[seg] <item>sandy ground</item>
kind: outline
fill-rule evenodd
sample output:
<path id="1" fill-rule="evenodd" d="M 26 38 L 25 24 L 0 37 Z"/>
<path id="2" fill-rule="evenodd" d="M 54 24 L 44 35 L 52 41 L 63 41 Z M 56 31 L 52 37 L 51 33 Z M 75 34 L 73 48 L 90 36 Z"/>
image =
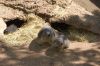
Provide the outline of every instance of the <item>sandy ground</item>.
<path id="1" fill-rule="evenodd" d="M 37 45 L 37 46 L 33 44 L 34 49 L 33 50 L 29 50 L 31 49 L 26 47 L 22 48 L 23 47 L 19 48 L 5 48 L 7 49 L 1 48 L 0 53 L 0 66 L 100 66 L 100 43 L 86 43 L 76 42 L 72 42 L 69 46 L 69 48 L 64 51 L 66 52 L 60 52 L 56 50 L 52 49 L 48 49 L 48 46 L 41 46 Z"/>

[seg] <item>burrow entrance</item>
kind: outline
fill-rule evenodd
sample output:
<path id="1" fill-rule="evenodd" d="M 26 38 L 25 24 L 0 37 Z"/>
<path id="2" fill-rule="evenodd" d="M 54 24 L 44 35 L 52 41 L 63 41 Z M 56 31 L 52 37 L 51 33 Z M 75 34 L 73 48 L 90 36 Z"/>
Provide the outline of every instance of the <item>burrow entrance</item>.
<path id="1" fill-rule="evenodd" d="M 16 31 L 17 29 L 18 31 L 18 28 L 22 27 L 26 22 L 27 21 L 23 20 L 17 18 L 17 19 L 10 20 L 6 22 L 7 26 L 7 27 L 4 32 L 4 34 L 8 34 Z"/>
<path id="2" fill-rule="evenodd" d="M 54 22 L 55 23 L 50 23 L 51 27 L 61 32 L 67 31 L 71 26 L 72 28 L 72 26 L 64 23 Z"/>
<path id="3" fill-rule="evenodd" d="M 68 38 L 73 41 L 84 42 L 82 41 L 95 42 L 100 41 L 100 39 L 96 39 L 100 37 L 96 34 L 94 33 L 93 33 L 90 31 L 85 30 L 83 29 L 75 28 L 75 27 L 64 23 L 54 22 L 55 23 L 50 23 L 51 27 L 61 32 L 62 32 L 66 35 L 68 35 Z"/>

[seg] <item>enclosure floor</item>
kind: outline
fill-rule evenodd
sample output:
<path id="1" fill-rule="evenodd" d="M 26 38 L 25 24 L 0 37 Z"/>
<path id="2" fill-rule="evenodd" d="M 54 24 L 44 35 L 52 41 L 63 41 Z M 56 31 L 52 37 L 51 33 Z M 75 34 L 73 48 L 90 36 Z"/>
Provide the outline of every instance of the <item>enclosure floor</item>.
<path id="1" fill-rule="evenodd" d="M 1 47 L 0 54 L 0 66 L 100 66 L 100 43 L 86 43 L 76 42 L 72 42 L 69 47 L 69 48 L 64 51 L 66 52 L 59 52 L 55 50 L 48 50 L 48 48 L 46 47 L 44 48 L 40 46 L 37 46 L 39 47 L 35 49 L 30 51 L 28 47 L 14 48 L 7 48 L 6 50 L 2 48 Z"/>

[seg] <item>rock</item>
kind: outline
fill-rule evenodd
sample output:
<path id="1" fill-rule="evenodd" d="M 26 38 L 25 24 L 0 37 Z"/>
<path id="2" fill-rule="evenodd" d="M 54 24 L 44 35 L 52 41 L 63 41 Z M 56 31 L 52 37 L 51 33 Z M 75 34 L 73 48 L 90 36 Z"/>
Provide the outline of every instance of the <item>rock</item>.
<path id="1" fill-rule="evenodd" d="M 86 10 L 82 7 L 73 2 L 72 5 L 68 6 L 70 7 L 66 9 L 63 9 L 57 6 L 55 9 L 59 9 L 55 11 L 56 16 L 54 16 L 49 19 L 47 19 L 51 22 L 60 22 L 74 26 L 74 27 L 84 29 L 90 31 L 94 33 L 100 34 L 100 29 L 99 31 L 100 27 L 100 23 L 99 25 L 100 21 L 100 11 L 93 11 L 93 13 L 90 12 Z"/>
<path id="2" fill-rule="evenodd" d="M 84 3 L 88 6 L 85 7 L 89 6 L 91 6 L 87 8 L 86 8 L 82 6 L 76 1 L 74 3 L 74 0 L 1 0 L 0 3 L 0 17 L 4 18 L 5 19 L 16 19 L 14 18 L 26 19 L 26 16 L 24 16 L 30 13 L 33 13 L 41 17 L 47 22 L 51 23 L 52 22 L 60 22 L 68 24 L 73 26 L 77 28 L 81 28 L 92 32 L 100 34 L 100 9 L 98 8 L 100 6 L 97 4 L 94 3 L 98 1 L 93 2 L 93 0 L 89 0 L 83 3 L 83 0 L 79 2 L 81 2 L 81 4 L 85 4 Z M 89 10 L 90 7 L 94 6 L 94 5 L 98 5 L 94 7 L 98 7 L 95 10 Z M 86 2 L 90 2 L 90 3 L 86 3 Z M 90 5 L 91 2 L 92 5 Z"/>
<path id="3" fill-rule="evenodd" d="M 95 10 L 99 10 L 100 6 L 99 2 L 100 4 L 100 0 L 80 0 L 82 1 L 78 0 L 74 0 L 75 3 L 78 4 L 83 7 L 88 11 L 93 12 Z"/>
<path id="4" fill-rule="evenodd" d="M 0 20 L 0 36 L 3 36 L 4 35 L 4 31 L 7 27 L 7 26 L 3 19 L 1 17 Z"/>
<path id="5" fill-rule="evenodd" d="M 20 19 L 24 19 L 26 17 L 24 15 L 26 14 L 22 13 L 24 12 L 17 9 L 15 9 L 11 7 L 1 4 L 0 5 L 0 17 L 6 19 L 4 20 L 9 20 L 19 18 Z M 0 1 L 0 3 L 1 3 L 1 2 Z"/>
<path id="6" fill-rule="evenodd" d="M 53 5 L 56 4 L 64 8 L 65 8 L 69 5 L 71 4 L 72 0 L 46 0 L 46 2 Z"/>
<path id="7" fill-rule="evenodd" d="M 74 26 L 74 27 L 84 29 L 90 31 L 94 33 L 100 34 L 100 23 L 99 25 L 100 21 L 100 9 L 98 10 L 96 10 L 92 12 L 86 10 L 86 9 L 79 5 L 74 2 L 73 2 L 67 7 L 69 8 L 63 8 L 57 5 L 54 5 L 53 8 L 46 9 L 48 8 L 48 7 L 44 9 L 45 8 L 40 9 L 37 14 L 43 18 L 45 18 L 46 21 L 52 23 L 54 23 L 55 22 L 68 24 Z"/>
<path id="8" fill-rule="evenodd" d="M 55 4 L 60 5 L 58 6 L 64 7 L 69 3 L 70 3 L 71 0 L 1 0 L 0 3 L 0 11 L 1 9 L 0 13 L 0 17 L 7 19 L 13 19 L 17 18 L 24 19 L 26 14 L 30 13 L 34 13 L 39 11 L 41 8 L 43 10 L 45 7 L 46 9 L 45 11 L 44 9 L 44 13 L 47 9 L 51 8 L 53 8 L 53 5 L 51 4 L 49 4 L 55 2 Z M 63 4 L 64 2 L 64 6 Z"/>

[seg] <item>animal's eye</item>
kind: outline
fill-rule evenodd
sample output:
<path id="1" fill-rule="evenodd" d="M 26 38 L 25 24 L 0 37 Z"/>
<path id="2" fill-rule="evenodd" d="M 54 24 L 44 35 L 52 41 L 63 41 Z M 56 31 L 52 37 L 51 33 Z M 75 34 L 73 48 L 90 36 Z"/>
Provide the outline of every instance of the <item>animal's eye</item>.
<path id="1" fill-rule="evenodd" d="M 64 49 L 69 48 L 66 46 L 64 47 L 62 48 Z"/>
<path id="2" fill-rule="evenodd" d="M 63 43 L 60 44 L 63 45 Z"/>

